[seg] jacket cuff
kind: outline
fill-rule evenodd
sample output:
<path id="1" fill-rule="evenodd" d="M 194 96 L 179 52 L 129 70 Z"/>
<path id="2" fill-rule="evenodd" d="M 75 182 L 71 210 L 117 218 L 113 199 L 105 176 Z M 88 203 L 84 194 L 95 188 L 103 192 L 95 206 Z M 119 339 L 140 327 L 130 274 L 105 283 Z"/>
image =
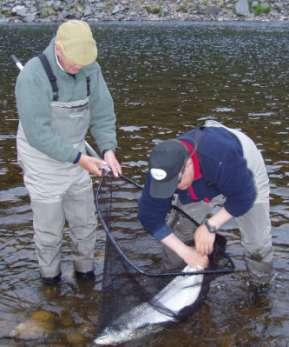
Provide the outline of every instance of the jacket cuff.
<path id="1" fill-rule="evenodd" d="M 106 149 L 101 152 L 103 158 L 104 156 L 104 154 L 108 151 L 112 150 L 114 152 L 116 151 L 113 149 Z"/>
<path id="2" fill-rule="evenodd" d="M 163 226 L 157 230 L 153 232 L 153 237 L 159 241 L 160 241 L 164 238 L 168 236 L 168 235 L 172 233 L 172 229 L 167 225 L 165 225 Z"/>
<path id="3" fill-rule="evenodd" d="M 74 161 L 73 160 L 73 164 L 77 164 L 79 161 L 82 154 L 83 153 L 79 152 L 78 153 Z"/>

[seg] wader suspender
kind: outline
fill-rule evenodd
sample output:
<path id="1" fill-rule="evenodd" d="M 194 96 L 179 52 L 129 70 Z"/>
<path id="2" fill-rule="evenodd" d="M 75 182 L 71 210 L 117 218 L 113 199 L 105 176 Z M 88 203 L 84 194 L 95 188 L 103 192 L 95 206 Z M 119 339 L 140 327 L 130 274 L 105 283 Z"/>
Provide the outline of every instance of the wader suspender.
<path id="1" fill-rule="evenodd" d="M 37 57 L 40 59 L 40 60 L 46 73 L 51 85 L 53 93 L 53 101 L 58 101 L 58 96 L 59 98 L 58 91 L 57 80 L 52 70 L 48 60 L 45 54 L 42 54 Z M 90 77 L 86 77 L 87 96 L 91 95 L 90 94 Z"/>

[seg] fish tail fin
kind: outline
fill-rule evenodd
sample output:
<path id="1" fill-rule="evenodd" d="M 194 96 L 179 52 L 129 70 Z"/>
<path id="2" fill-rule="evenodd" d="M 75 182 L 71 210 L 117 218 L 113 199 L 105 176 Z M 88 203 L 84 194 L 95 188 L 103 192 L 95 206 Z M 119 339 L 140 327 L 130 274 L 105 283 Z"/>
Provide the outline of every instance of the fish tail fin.
<path id="1" fill-rule="evenodd" d="M 224 236 L 217 233 L 215 239 L 213 252 L 209 255 L 209 265 L 208 269 L 211 270 L 230 269 L 231 263 L 229 257 L 226 252 L 226 247 L 227 241 L 225 237 Z M 226 274 L 226 272 L 219 271 L 219 272 L 214 273 L 205 275 L 205 280 L 210 282 L 219 276 Z"/>
<path id="2" fill-rule="evenodd" d="M 218 267 L 219 263 L 221 260 L 221 259 L 225 257 L 226 247 L 227 242 L 226 238 L 222 235 L 217 233 L 216 236 L 214 244 L 213 252 L 209 255 L 209 267 L 212 268 Z"/>

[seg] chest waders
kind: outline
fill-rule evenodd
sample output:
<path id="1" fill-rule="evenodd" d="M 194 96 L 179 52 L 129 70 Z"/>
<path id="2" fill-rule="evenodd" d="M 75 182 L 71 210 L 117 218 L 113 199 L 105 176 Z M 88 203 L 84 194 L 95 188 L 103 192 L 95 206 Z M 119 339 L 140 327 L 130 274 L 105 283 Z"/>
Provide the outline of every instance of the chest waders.
<path id="1" fill-rule="evenodd" d="M 234 219 L 241 233 L 241 243 L 244 248 L 246 265 L 249 272 L 250 280 L 257 285 L 270 282 L 272 274 L 272 261 L 273 257 L 269 199 L 269 181 L 263 158 L 253 141 L 243 133 L 235 129 L 228 128 L 216 121 L 212 120 L 207 120 L 204 125 L 206 127 L 222 127 L 228 130 L 239 139 L 247 162 L 247 165 L 253 174 L 257 193 L 256 201 L 250 210 L 244 215 Z M 202 202 L 204 201 L 182 205 L 178 198 L 176 204 L 200 223 L 201 223 L 209 213 L 214 213 L 218 210 L 218 206 L 222 205 L 224 201 L 224 197 L 220 195 L 212 199 L 210 203 Z M 184 241 L 191 241 L 191 228 L 188 228 L 179 218 L 171 215 L 167 223 L 173 227 L 176 235 Z M 177 259 L 173 252 L 165 248 L 163 251 L 164 269 L 169 269 L 179 264 Z"/>
<path id="2" fill-rule="evenodd" d="M 19 124 L 17 138 L 18 161 L 23 170 L 24 182 L 30 196 L 33 215 L 34 238 L 37 257 L 42 277 L 49 278 L 57 276 L 61 271 L 60 265 L 61 257 L 61 246 L 65 221 L 69 223 L 70 235 L 72 240 L 74 268 L 76 271 L 85 273 L 94 269 L 94 256 L 96 240 L 96 217 L 93 196 L 92 184 L 89 174 L 77 164 L 57 161 L 29 145 L 20 122 Z M 89 102 L 90 87 L 88 76 L 86 81 L 87 97 L 78 101 L 64 102 L 58 101 L 58 92 L 57 81 L 45 55 L 40 55 L 40 59 L 51 85 L 53 93 L 53 99 L 51 103 L 51 126 L 54 132 L 81 152 L 85 153 L 85 136 L 88 130 L 90 121 Z"/>

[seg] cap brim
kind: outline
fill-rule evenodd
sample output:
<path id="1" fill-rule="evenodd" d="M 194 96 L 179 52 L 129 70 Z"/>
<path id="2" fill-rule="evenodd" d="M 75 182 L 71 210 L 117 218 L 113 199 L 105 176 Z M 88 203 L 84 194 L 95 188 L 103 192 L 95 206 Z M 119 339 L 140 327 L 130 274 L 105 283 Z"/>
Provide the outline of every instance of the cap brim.
<path id="1" fill-rule="evenodd" d="M 161 198 L 165 199 L 170 197 L 173 195 L 177 188 L 178 178 L 178 174 L 177 176 L 168 181 L 162 182 L 160 181 L 154 180 L 151 175 L 150 193 L 151 197 L 156 198 Z"/>

